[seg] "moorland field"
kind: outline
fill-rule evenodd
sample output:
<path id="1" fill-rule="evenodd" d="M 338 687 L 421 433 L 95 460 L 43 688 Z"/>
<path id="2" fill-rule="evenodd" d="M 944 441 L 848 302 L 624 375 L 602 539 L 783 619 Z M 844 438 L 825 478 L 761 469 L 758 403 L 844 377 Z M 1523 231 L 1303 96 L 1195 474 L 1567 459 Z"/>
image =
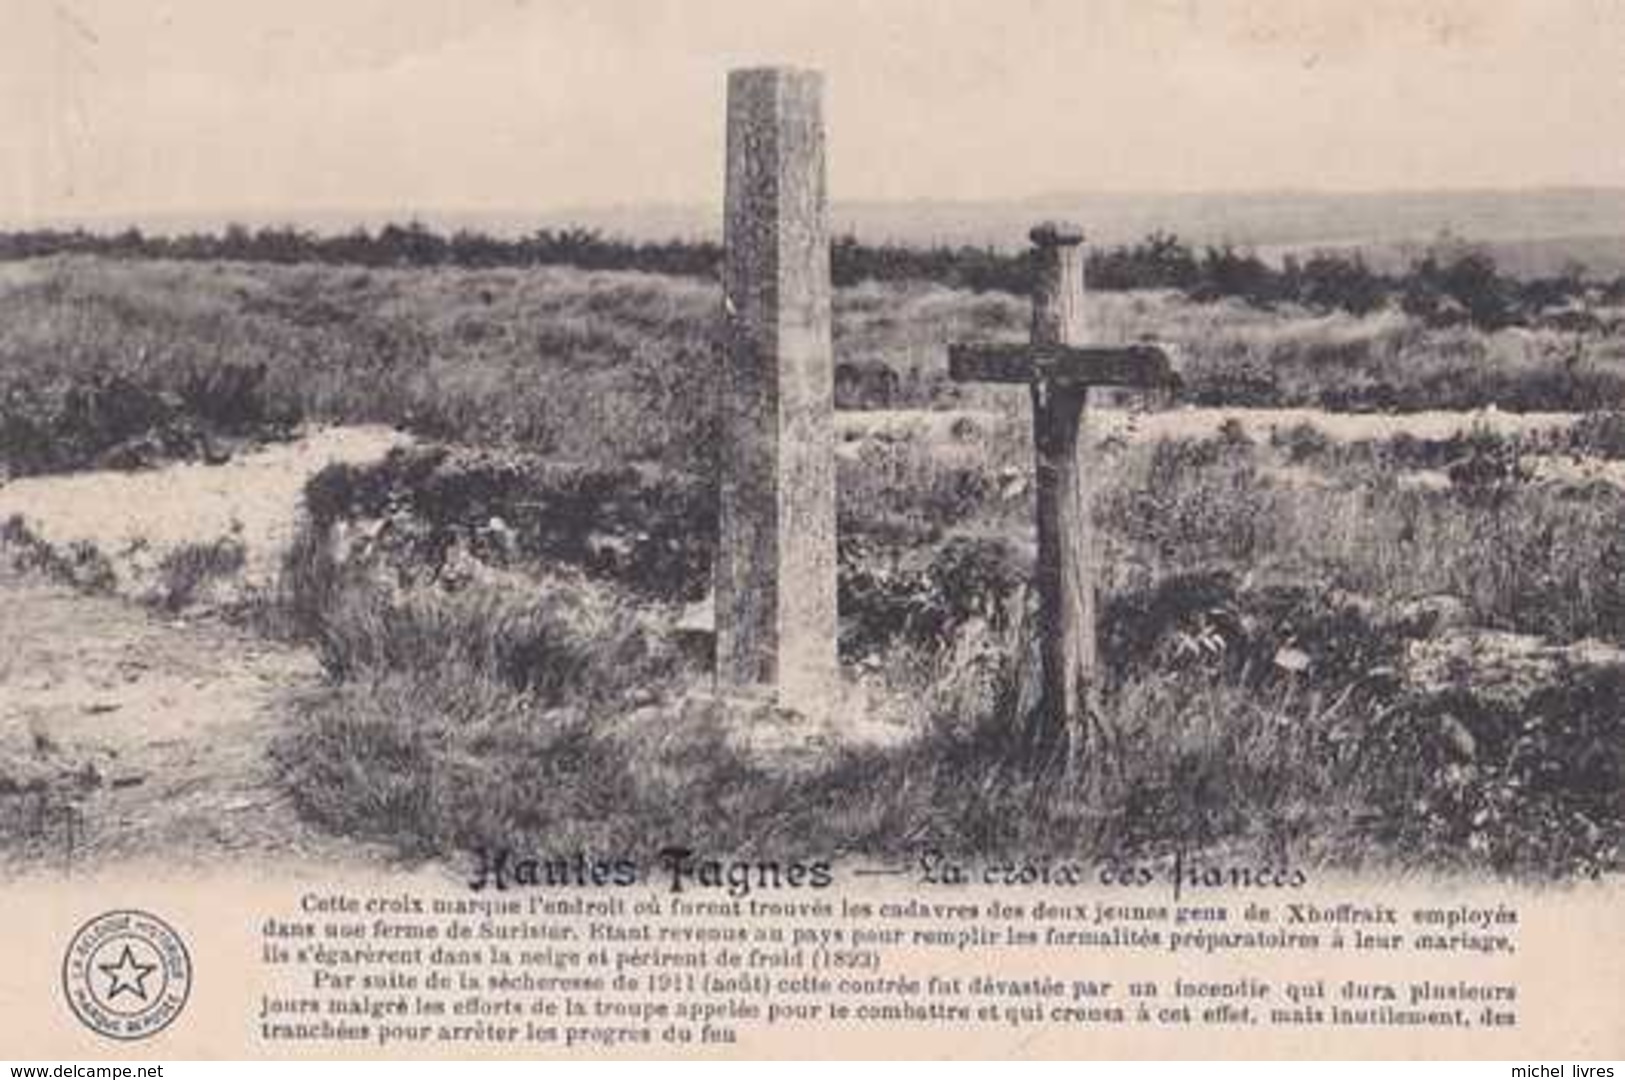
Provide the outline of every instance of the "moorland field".
<path id="1" fill-rule="evenodd" d="M 1129 260 L 1090 306 L 1100 340 L 1169 342 L 1203 423 L 1160 427 L 1130 406 L 1095 428 L 1103 597 L 1104 729 L 1082 774 L 1024 758 L 1010 734 L 1032 688 L 1030 463 L 1025 394 L 947 381 L 948 342 L 1024 339 L 1029 312 L 1016 286 L 972 288 L 893 254 L 888 273 L 843 273 L 837 295 L 841 648 L 847 692 L 831 731 L 710 698 L 702 612 L 714 536 L 713 365 L 718 288 L 697 263 L 671 274 L 547 265 L 361 265 L 339 259 L 254 261 L 193 252 L 51 253 L 0 263 L 0 463 L 11 478 L 226 459 L 322 425 L 391 425 L 411 438 L 379 461 L 329 465 L 307 483 L 297 528 L 270 580 L 244 583 L 214 615 L 315 650 L 324 683 L 288 702 L 272 755 L 307 819 L 332 832 L 388 843 L 407 857 L 453 856 L 477 847 L 634 852 L 668 842 L 737 855 L 951 852 L 1156 857 L 1178 850 L 1353 868 L 1418 868 L 1561 877 L 1619 869 L 1625 836 L 1625 303 L 1618 282 L 1510 282 L 1459 251 L 1393 279 L 1330 256 L 1286 284 L 1209 252 L 1184 270 Z M 242 538 L 204 534 L 167 552 L 150 602 L 171 615 L 243 571 Z M 54 547 L 24 510 L 4 526 L 10 559 L 87 588 L 110 588 L 118 553 Z M 1416 409 L 1465 411 L 1447 430 L 1412 431 L 1400 414 Z M 1258 413 L 1285 407 L 1360 413 L 1352 427 Z"/>

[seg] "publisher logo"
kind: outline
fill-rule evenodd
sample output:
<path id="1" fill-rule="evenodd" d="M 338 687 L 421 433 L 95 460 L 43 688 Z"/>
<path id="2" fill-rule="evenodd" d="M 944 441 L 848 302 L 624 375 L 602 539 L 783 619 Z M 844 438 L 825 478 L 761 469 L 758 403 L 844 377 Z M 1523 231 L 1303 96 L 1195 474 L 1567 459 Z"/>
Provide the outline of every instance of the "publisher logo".
<path id="1" fill-rule="evenodd" d="M 120 1040 L 135 1040 L 149 1037 L 169 1025 L 182 1010 L 188 998 L 192 976 L 191 959 L 178 933 L 161 919 L 142 911 L 122 910 L 101 914 L 81 927 L 69 944 L 63 963 L 63 985 L 67 1002 L 82 1023 L 102 1036 Z"/>

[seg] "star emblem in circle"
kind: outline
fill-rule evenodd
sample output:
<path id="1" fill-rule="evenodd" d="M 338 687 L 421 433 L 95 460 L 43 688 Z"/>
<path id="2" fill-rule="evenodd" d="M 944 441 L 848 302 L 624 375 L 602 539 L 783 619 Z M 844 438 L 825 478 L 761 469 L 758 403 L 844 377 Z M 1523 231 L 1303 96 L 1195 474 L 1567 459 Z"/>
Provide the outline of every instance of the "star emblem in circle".
<path id="1" fill-rule="evenodd" d="M 159 965 L 151 963 L 141 963 L 136 960 L 131 946 L 126 943 L 117 963 L 105 963 L 97 965 L 98 969 L 111 978 L 106 1000 L 111 1003 L 122 993 L 128 992 L 143 1002 L 149 1000 L 143 982 Z"/>

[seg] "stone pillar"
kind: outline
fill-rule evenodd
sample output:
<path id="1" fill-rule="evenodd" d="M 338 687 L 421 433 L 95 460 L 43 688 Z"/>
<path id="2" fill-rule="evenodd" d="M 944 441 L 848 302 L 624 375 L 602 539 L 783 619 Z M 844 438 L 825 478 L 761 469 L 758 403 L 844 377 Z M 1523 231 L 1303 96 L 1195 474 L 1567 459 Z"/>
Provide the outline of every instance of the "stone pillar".
<path id="1" fill-rule="evenodd" d="M 831 298 L 821 78 L 818 72 L 771 68 L 731 71 L 728 84 L 724 299 L 725 334 L 720 410 L 720 529 L 715 575 L 716 674 L 719 693 L 770 691 L 783 707 L 818 712 L 834 688 L 836 675 L 836 572 Z"/>

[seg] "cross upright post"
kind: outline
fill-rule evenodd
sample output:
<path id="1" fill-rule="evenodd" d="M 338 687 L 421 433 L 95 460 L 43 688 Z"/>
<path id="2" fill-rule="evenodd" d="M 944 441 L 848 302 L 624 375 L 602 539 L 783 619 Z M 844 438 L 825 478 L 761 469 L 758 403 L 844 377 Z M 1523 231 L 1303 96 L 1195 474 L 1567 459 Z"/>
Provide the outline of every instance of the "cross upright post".
<path id="1" fill-rule="evenodd" d="M 1030 381 L 1034 431 L 1038 543 L 1037 587 L 1041 600 L 1041 656 L 1045 676 L 1044 691 L 1050 710 L 1067 719 L 1080 716 L 1095 686 L 1098 664 L 1091 551 L 1093 538 L 1091 486 L 1079 467 L 1078 449 L 1086 418 L 1088 387 L 1039 376 Z M 1041 225 L 1030 234 L 1036 249 L 1031 340 L 1034 345 L 1081 345 L 1085 339 L 1083 241 L 1081 230 Z"/>
<path id="2" fill-rule="evenodd" d="M 1035 751 L 1062 747 L 1069 755 L 1082 749 L 1089 718 L 1096 715 L 1099 680 L 1090 482 L 1084 462 L 1087 405 L 1090 386 L 1168 387 L 1175 382 L 1165 353 L 1151 345 L 1108 348 L 1086 346 L 1083 233 L 1075 224 L 1049 222 L 1032 228 L 1034 275 L 1030 345 L 950 346 L 950 376 L 956 380 L 1027 383 L 1032 400 L 1038 553 L 1034 579 L 1040 607 L 1041 703 L 1030 733 Z"/>

